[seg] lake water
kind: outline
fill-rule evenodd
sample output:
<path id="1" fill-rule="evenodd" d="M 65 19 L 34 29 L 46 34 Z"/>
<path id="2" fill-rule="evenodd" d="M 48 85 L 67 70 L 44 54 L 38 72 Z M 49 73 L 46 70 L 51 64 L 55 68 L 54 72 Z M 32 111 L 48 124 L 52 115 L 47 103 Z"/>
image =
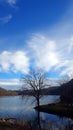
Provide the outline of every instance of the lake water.
<path id="1" fill-rule="evenodd" d="M 35 99 L 31 96 L 25 96 L 23 99 L 22 96 L 7 96 L 9 97 L 6 96 L 4 97 L 0 97 L 0 117 L 10 117 L 23 118 L 21 117 L 27 118 L 25 117 L 30 118 L 31 118 L 31 115 L 33 112 L 35 115 L 35 110 L 33 109 L 36 105 Z M 59 98 L 59 96 L 47 96 L 43 97 L 40 101 L 40 104 L 51 103 L 57 101 Z M 29 115 L 30 117 L 28 117 Z"/>
<path id="2" fill-rule="evenodd" d="M 36 105 L 34 98 L 31 96 L 26 97 L 22 98 L 22 96 L 13 96 L 15 97 L 11 96 L 6 97 L 8 96 L 4 97 L 0 97 L 0 118 L 4 117 L 5 118 L 7 117 L 23 119 L 28 120 L 28 119 L 30 120 L 34 120 L 35 116 L 36 118 L 36 113 L 34 109 L 34 108 Z M 56 122 L 57 125 L 62 122 L 63 122 L 67 121 L 63 118 L 59 118 L 61 117 L 52 114 L 48 114 L 43 112 L 40 113 L 42 120 L 46 121 L 45 120 L 53 122 Z M 59 96 L 46 96 L 42 98 L 40 102 L 40 104 L 44 104 L 49 103 L 47 104 L 51 103 L 56 102 L 59 100 Z M 62 124 L 63 126 L 63 123 Z"/>

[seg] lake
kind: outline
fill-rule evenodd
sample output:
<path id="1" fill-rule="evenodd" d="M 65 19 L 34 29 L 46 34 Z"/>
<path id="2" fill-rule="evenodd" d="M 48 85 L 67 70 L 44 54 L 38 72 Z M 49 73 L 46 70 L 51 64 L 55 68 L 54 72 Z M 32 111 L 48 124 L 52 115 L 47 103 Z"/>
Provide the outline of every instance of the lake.
<path id="1" fill-rule="evenodd" d="M 7 97 L 0 97 L 0 118 L 8 118 L 8 117 L 20 119 L 30 120 L 34 120 L 34 119 L 36 116 L 36 110 L 35 112 L 34 108 L 36 105 L 35 99 L 31 96 L 25 96 L 23 99 L 22 96 L 7 96 L 9 97 L 5 96 Z M 58 125 L 62 123 L 63 126 L 63 123 L 65 123 L 67 118 L 61 118 L 58 116 L 52 114 L 48 114 L 43 112 L 40 113 L 42 120 L 50 121 L 56 123 L 56 125 Z M 44 104 L 49 103 L 47 104 L 57 102 L 59 100 L 59 96 L 45 96 L 40 100 L 40 104 Z"/>
<path id="2" fill-rule="evenodd" d="M 22 118 L 22 117 L 26 118 L 27 115 L 27 118 L 30 114 L 30 117 L 33 112 L 35 115 L 35 110 L 33 109 L 36 105 L 35 99 L 31 96 L 26 96 L 22 98 L 22 96 L 7 96 L 3 97 L 0 97 L 0 117 L 11 117 Z M 45 96 L 40 100 L 40 104 L 50 103 L 55 102 L 59 99 L 59 96 Z"/>

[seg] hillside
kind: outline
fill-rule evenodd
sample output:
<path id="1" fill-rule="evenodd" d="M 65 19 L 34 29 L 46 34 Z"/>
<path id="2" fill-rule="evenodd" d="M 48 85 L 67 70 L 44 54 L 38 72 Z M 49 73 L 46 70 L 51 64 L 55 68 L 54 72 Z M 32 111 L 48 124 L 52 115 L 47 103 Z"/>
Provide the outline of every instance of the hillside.
<path id="1" fill-rule="evenodd" d="M 63 84 L 62 84 L 60 88 L 62 92 L 62 94 L 64 94 L 73 95 L 73 79 L 68 82 Z"/>
<path id="2" fill-rule="evenodd" d="M 18 93 L 14 91 L 8 91 L 5 89 L 0 87 L 0 96 L 13 96 L 18 95 Z"/>
<path id="3" fill-rule="evenodd" d="M 61 93 L 61 99 L 60 97 L 61 101 L 61 102 L 71 104 L 73 103 L 73 79 L 68 82 L 62 85 L 61 85 L 60 89 Z"/>
<path id="4" fill-rule="evenodd" d="M 69 81 L 65 83 L 64 82 L 61 86 L 53 87 L 52 87 L 48 89 L 46 91 L 48 90 L 48 94 L 55 95 L 63 95 L 67 96 L 65 95 L 72 96 L 73 96 L 73 79 Z"/>

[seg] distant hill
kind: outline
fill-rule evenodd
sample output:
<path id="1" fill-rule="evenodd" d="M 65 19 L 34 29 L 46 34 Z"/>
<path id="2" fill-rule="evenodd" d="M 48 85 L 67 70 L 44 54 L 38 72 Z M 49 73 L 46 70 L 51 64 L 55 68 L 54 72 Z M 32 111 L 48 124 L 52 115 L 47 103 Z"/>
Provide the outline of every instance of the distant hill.
<path id="1" fill-rule="evenodd" d="M 73 95 L 73 79 L 68 82 L 63 84 L 62 84 L 60 88 L 62 92 L 62 94 L 64 94 Z"/>
<path id="2" fill-rule="evenodd" d="M 58 87 L 53 87 L 54 89 L 50 91 L 52 93 L 50 94 L 63 95 L 67 95 L 65 94 L 69 95 L 73 95 L 73 79 L 69 81 L 65 83 L 64 83 Z"/>
<path id="3" fill-rule="evenodd" d="M 60 100 L 61 98 L 61 102 L 66 102 L 64 103 L 72 104 L 73 102 L 73 79 L 68 82 L 63 84 L 64 85 L 61 85 L 60 89 L 61 93 L 60 96 L 61 94 Z"/>
<path id="4" fill-rule="evenodd" d="M 18 95 L 18 93 L 14 91 L 9 91 L 5 89 L 0 87 L 0 96 L 13 96 Z"/>
<path id="5" fill-rule="evenodd" d="M 55 91 L 58 90 L 58 87 L 48 87 L 50 88 L 45 88 L 39 91 L 41 94 L 42 95 L 57 95 L 59 94 Z M 20 95 L 33 95 L 34 94 L 34 90 L 24 90 L 20 92 Z M 36 90 L 36 92 L 37 92 L 37 91 Z"/>
<path id="6" fill-rule="evenodd" d="M 65 95 L 71 96 L 72 95 L 73 97 L 73 79 L 67 82 L 62 84 L 63 85 L 51 87 L 42 89 L 40 92 L 41 94 L 46 95 L 60 95 L 65 96 L 63 95 L 67 96 Z M 21 94 L 26 95 L 31 95 L 35 92 L 32 90 L 23 90 L 25 91 L 21 91 Z"/>
<path id="7" fill-rule="evenodd" d="M 71 80 L 67 82 L 62 84 L 62 85 L 56 87 L 52 87 L 48 89 L 48 94 L 55 95 L 64 95 L 73 96 L 73 79 L 71 79 Z"/>

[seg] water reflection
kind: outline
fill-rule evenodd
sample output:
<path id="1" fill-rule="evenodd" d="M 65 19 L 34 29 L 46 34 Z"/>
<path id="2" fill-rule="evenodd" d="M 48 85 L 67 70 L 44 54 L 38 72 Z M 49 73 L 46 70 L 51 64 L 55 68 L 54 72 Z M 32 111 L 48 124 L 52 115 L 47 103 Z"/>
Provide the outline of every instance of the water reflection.
<path id="1" fill-rule="evenodd" d="M 27 97 L 22 98 L 22 96 L 9 96 L 7 97 L 0 97 L 0 117 L 5 117 L 10 116 L 8 117 L 12 116 L 10 117 L 23 118 L 21 117 L 27 118 L 25 117 L 30 118 L 31 118 L 33 114 L 34 117 L 35 115 L 35 110 L 33 109 L 35 106 L 34 98 L 31 96 L 30 97 L 26 96 Z M 60 97 L 58 96 L 46 96 L 42 98 L 40 102 L 41 104 L 54 102 L 55 101 Z"/>
<path id="2" fill-rule="evenodd" d="M 0 118 L 3 117 L 9 117 L 21 119 L 29 120 L 33 121 L 31 120 L 35 121 L 33 120 L 36 119 L 36 113 L 34 109 L 33 109 L 35 105 L 34 99 L 31 95 L 31 97 L 27 97 L 29 96 L 23 98 L 20 96 L 9 96 L 7 97 L 0 97 Z M 58 128 L 60 127 L 58 126 L 62 127 L 62 130 L 63 130 L 63 127 L 67 124 L 69 120 L 66 118 L 61 118 L 58 116 L 52 114 L 48 114 L 46 113 L 40 112 L 40 117 L 43 127 L 45 127 L 45 124 L 47 128 L 49 124 L 49 127 L 53 127 L 54 125 L 54 130 Z M 46 96 L 42 98 L 40 102 L 42 104 L 51 103 L 56 102 L 59 98 L 59 96 L 47 96 L 46 98 Z M 46 121 L 46 125 L 45 123 Z"/>

